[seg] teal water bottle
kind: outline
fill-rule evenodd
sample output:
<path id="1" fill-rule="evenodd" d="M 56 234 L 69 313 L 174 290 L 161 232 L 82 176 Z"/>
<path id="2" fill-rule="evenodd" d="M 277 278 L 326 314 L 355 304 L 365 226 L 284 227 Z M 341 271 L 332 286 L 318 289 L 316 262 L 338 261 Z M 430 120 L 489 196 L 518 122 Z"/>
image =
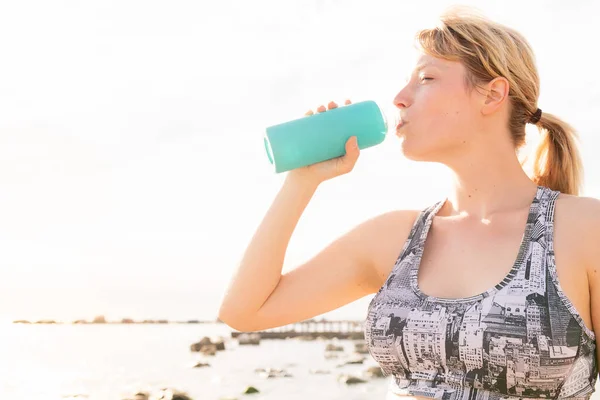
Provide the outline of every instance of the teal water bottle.
<path id="1" fill-rule="evenodd" d="M 276 173 L 287 171 L 341 156 L 345 154 L 345 144 L 350 137 L 356 136 L 359 148 L 362 149 L 374 146 L 383 142 L 389 129 L 386 117 L 382 109 L 372 99 L 332 109 L 325 112 L 315 114 L 268 127 L 265 132 L 264 143 L 267 156 Z"/>

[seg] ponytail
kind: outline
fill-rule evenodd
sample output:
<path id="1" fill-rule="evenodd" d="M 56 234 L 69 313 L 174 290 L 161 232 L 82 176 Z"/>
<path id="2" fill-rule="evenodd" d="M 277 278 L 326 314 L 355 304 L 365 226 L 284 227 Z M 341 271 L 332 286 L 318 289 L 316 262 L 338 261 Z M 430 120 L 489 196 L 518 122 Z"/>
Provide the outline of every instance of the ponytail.
<path id="1" fill-rule="evenodd" d="M 577 134 L 573 127 L 553 115 L 544 112 L 536 125 L 542 136 L 541 141 L 536 149 L 533 164 L 533 181 L 537 184 L 567 194 L 578 195 L 581 190 L 583 170 L 579 152 L 576 145 Z"/>

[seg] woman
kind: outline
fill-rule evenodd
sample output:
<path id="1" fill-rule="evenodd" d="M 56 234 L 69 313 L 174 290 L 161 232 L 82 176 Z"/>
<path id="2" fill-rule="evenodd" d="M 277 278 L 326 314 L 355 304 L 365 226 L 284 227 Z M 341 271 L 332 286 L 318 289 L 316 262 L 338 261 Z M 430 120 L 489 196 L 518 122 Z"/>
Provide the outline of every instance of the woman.
<path id="1" fill-rule="evenodd" d="M 313 258 L 283 276 L 281 272 L 286 249 L 295 226 L 318 186 L 327 180 L 351 171 L 360 153 L 353 137 L 347 142 L 344 157 L 291 171 L 247 249 L 220 308 L 220 319 L 239 331 L 256 331 L 307 319 L 337 308 L 374 292 L 364 330 L 370 352 L 386 374 L 393 374 L 391 393 L 403 396 L 449 399 L 544 398 L 588 398 L 593 391 L 597 374 L 595 330 L 600 329 L 600 201 L 578 196 L 582 170 L 571 127 L 556 117 L 538 108 L 539 81 L 530 44 L 516 31 L 476 15 L 452 11 L 443 16 L 438 27 L 421 31 L 416 37 L 420 55 L 411 77 L 393 100 L 402 118 L 397 130 L 405 157 L 414 160 L 443 163 L 453 172 L 454 186 L 447 198 L 423 210 L 398 210 L 374 217 L 341 236 Z M 532 177 L 526 176 L 516 152 L 524 144 L 526 123 L 536 124 L 541 136 Z"/>

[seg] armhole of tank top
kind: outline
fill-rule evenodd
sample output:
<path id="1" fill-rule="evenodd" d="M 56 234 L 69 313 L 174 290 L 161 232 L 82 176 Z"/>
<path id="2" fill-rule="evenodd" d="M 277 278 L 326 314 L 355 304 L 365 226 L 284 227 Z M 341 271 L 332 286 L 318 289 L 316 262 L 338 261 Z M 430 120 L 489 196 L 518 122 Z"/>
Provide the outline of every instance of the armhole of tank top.
<path id="1" fill-rule="evenodd" d="M 383 283 L 375 294 L 370 303 L 372 304 L 376 297 L 379 295 L 386 285 L 391 276 L 395 274 L 399 267 L 401 262 L 405 255 L 410 245 L 415 238 L 415 234 L 420 224 L 422 224 L 429 214 L 430 211 L 436 207 L 434 205 L 422 210 L 421 210 L 412 225 L 409 235 L 405 241 L 398 257 L 397 257 L 393 267 Z"/>
<path id="2" fill-rule="evenodd" d="M 429 214 L 434 207 L 435 209 L 435 205 L 423 210 L 419 213 L 412 226 L 409 234 L 403 245 L 403 246 L 395 262 L 394 268 L 392 272 L 396 269 L 402 260 L 405 256 L 408 249 L 412 241 L 416 239 L 416 232 L 419 227 L 424 224 Z"/>
<path id="3" fill-rule="evenodd" d="M 556 289 L 558 296 L 582 329 L 592 340 L 595 340 L 595 333 L 587 327 L 574 305 L 563 291 L 559 281 L 558 275 L 555 262 L 554 247 L 554 220 L 556 199 L 560 193 L 555 191 L 550 196 L 548 206 L 546 212 L 546 239 L 547 245 L 546 254 L 547 266 L 553 283 Z"/>
<path id="4" fill-rule="evenodd" d="M 432 211 L 436 208 L 439 203 L 436 203 L 420 211 L 412 226 L 409 234 L 403 245 L 403 246 L 398 256 L 390 273 L 386 279 L 386 282 L 392 274 L 396 272 L 400 266 L 401 262 L 405 257 L 407 252 L 411 245 L 414 240 L 418 240 L 417 233 L 418 229 L 425 224 L 428 218 Z"/>

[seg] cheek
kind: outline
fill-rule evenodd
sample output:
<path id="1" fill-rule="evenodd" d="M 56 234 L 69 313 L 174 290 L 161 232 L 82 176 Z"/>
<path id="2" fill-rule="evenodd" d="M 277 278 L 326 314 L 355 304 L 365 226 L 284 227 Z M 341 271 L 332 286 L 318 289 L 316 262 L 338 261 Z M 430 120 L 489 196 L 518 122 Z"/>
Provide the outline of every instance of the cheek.
<path id="1" fill-rule="evenodd" d="M 462 88 L 440 86 L 422 91 L 419 96 L 415 98 L 415 121 L 410 122 L 416 122 L 415 127 L 421 134 L 435 136 L 441 135 L 446 136 L 453 136 L 452 133 L 464 131 L 466 123 L 469 120 L 470 104 Z"/>
<path id="2" fill-rule="evenodd" d="M 467 102 L 459 96 L 435 95 L 420 97 L 419 102 L 415 102 L 411 122 L 407 125 L 402 145 L 403 153 L 409 158 L 417 160 L 425 160 L 434 159 L 435 155 L 463 142 L 468 131 L 469 109 Z"/>

